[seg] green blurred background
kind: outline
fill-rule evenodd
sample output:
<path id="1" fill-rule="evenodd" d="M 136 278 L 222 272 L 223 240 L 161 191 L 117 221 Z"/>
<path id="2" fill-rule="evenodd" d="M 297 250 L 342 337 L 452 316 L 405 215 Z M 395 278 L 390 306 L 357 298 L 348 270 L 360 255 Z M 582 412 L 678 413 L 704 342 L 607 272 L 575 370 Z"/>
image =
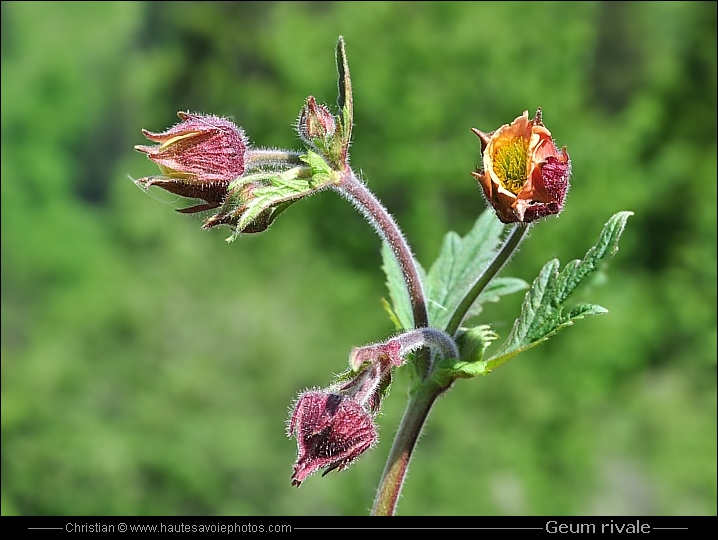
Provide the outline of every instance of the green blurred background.
<path id="1" fill-rule="evenodd" d="M 588 319 L 484 378 L 460 382 L 436 405 L 418 446 L 399 506 L 402 515 L 583 514 L 716 514 L 716 2 L 93 2 L 71 3 L 2 2 L 2 514 L 111 514 L 366 515 L 406 399 L 409 378 L 400 369 L 380 420 L 380 444 L 343 473 L 311 477 L 299 490 L 289 485 L 296 444 L 284 434 L 290 401 L 304 388 L 327 385 L 346 365 L 350 347 L 385 338 L 393 329 L 380 304 L 385 291 L 377 237 L 345 201 L 328 191 L 293 206 L 268 232 L 225 244 L 229 229 L 201 231 L 201 220 L 172 212 L 181 202 L 159 190 L 143 193 L 129 180 L 157 171 L 132 145 L 144 143 L 140 128 L 160 131 L 176 122 L 176 110 L 189 110 L 231 116 L 258 146 L 299 148 L 292 126 L 307 95 L 333 105 L 336 97 L 335 43 L 345 36 L 354 87 L 356 121 L 352 163 L 397 218 L 420 261 L 429 267 L 447 230 L 465 234 L 485 205 L 471 172 L 479 161 L 479 144 L 469 127 L 488 131 L 540 106 L 558 145 L 567 144 L 573 161 L 572 187 L 562 216 L 541 222 L 505 272 L 531 281 L 548 258 L 581 258 L 613 212 L 633 210 L 619 252 L 575 298 L 604 305 L 611 313 Z M 520 307 L 520 293 L 488 307 L 481 318 L 505 337 Z"/>

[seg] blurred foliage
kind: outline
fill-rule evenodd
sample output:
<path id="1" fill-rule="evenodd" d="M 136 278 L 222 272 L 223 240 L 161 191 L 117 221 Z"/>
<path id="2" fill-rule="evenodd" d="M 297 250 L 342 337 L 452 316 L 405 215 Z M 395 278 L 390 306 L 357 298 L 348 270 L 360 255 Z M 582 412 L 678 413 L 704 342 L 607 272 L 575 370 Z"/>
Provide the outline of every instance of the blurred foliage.
<path id="1" fill-rule="evenodd" d="M 399 514 L 716 514 L 716 2 L 2 2 L 2 244 L 2 514 L 197 514 L 278 515 L 367 513 L 405 401 L 407 375 L 399 371 L 380 420 L 381 444 L 345 472 L 310 479 L 298 490 L 288 484 L 296 446 L 284 434 L 289 403 L 301 389 L 325 385 L 346 366 L 350 347 L 385 338 L 393 329 L 380 304 L 385 292 L 377 238 L 348 204 L 327 192 L 292 207 L 268 232 L 226 244 L 227 230 L 201 231 L 200 220 L 171 212 L 180 203 L 156 190 L 144 195 L 129 179 L 155 173 L 155 166 L 131 148 L 143 142 L 140 127 L 158 131 L 174 123 L 178 109 L 232 116 L 259 146 L 299 147 L 292 125 L 307 94 L 332 105 L 336 98 L 334 47 L 339 34 L 345 37 L 354 86 L 356 123 L 352 162 L 396 217 L 423 265 L 429 267 L 447 230 L 465 234 L 485 205 L 470 171 L 479 163 L 479 144 L 468 128 L 491 130 L 539 106 L 559 145 L 567 144 L 573 161 L 572 187 L 564 213 L 539 225 L 504 272 L 530 281 L 549 258 L 580 258 L 615 211 L 633 210 L 620 251 L 577 298 L 606 306 L 610 314 L 588 320 L 481 379 L 459 382 L 433 410 L 417 450 L 399 507 Z M 480 319 L 505 337 L 519 311 L 521 294 L 486 308 Z"/>

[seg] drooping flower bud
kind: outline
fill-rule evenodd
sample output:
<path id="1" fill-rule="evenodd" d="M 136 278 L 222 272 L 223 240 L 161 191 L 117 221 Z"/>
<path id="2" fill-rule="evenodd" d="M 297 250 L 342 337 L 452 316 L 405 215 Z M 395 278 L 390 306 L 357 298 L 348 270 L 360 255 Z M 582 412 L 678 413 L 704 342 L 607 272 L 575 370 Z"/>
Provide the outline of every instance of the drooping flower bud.
<path id="1" fill-rule="evenodd" d="M 160 144 L 156 146 L 136 145 L 135 149 L 145 154 L 160 167 L 162 175 L 142 178 L 135 182 L 146 189 L 155 185 L 179 196 L 204 200 L 206 203 L 179 210 L 184 213 L 193 213 L 219 207 L 227 194 L 229 184 L 244 173 L 248 146 L 247 138 L 242 130 L 229 120 L 215 116 L 179 112 L 180 123 L 161 133 L 155 133 L 142 129 L 143 134 L 151 141 Z"/>
<path id="2" fill-rule="evenodd" d="M 445 358 L 459 358 L 459 353 L 455 341 L 444 331 L 434 328 L 416 328 L 396 335 L 386 341 L 353 348 L 349 358 L 349 365 L 356 371 L 364 364 L 368 362 L 373 364 L 394 366 L 398 367 L 404 364 L 407 355 L 423 347 L 430 347 L 440 354 Z"/>
<path id="3" fill-rule="evenodd" d="M 294 408 L 288 427 L 288 435 L 297 437 L 298 454 L 293 470 L 292 485 L 299 486 L 309 476 L 321 468 L 326 468 L 324 474 L 336 469 L 341 470 L 345 469 L 365 451 L 374 445 L 378 438 L 376 429 L 372 416 L 356 401 L 347 395 L 325 391 L 310 391 L 301 395 Z"/>
<path id="4" fill-rule="evenodd" d="M 452 338 L 444 332 L 434 328 L 418 328 L 398 335 L 383 342 L 354 348 L 349 357 L 350 370 L 342 375 L 328 388 L 321 390 L 311 390 L 300 395 L 294 407 L 288 426 L 287 435 L 297 437 L 298 454 L 292 477 L 292 485 L 298 486 L 309 476 L 321 468 L 325 468 L 324 474 L 336 469 L 341 470 L 347 467 L 365 451 L 373 446 L 378 438 L 373 418 L 379 413 L 383 398 L 388 391 L 392 378 L 392 369 L 405 364 L 405 356 L 423 347 L 432 347 L 445 358 L 459 358 L 458 348 Z"/>
<path id="5" fill-rule="evenodd" d="M 298 452 L 293 471 L 292 484 L 297 487 L 309 476 L 321 468 L 325 468 L 324 475 L 333 470 L 343 470 L 356 460 L 362 453 L 373 446 L 378 438 L 374 418 L 379 412 L 382 398 L 390 386 L 392 361 L 384 354 L 358 370 L 351 370 L 339 376 L 335 383 L 322 390 L 311 390 L 300 395 L 293 409 L 287 432 L 288 437 L 296 436 Z"/>
<path id="6" fill-rule="evenodd" d="M 522 222 L 528 223 L 545 216 L 561 213 L 569 185 L 571 169 L 570 159 L 565 146 L 559 151 L 554 143 L 550 132 L 543 124 L 539 108 L 534 119 L 529 120 L 527 111 L 513 121 L 488 134 L 474 128 L 471 129 L 481 140 L 483 167 L 472 175 L 479 181 L 488 202 L 492 205 L 501 221 L 505 223 Z"/>

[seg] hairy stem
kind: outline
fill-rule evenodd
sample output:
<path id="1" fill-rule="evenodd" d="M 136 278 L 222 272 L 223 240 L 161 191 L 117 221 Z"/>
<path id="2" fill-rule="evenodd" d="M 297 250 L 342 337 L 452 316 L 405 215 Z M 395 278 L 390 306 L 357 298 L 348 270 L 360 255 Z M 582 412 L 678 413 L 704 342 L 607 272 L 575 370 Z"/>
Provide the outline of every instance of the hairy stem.
<path id="1" fill-rule="evenodd" d="M 303 163 L 300 158 L 301 153 L 296 151 L 275 149 L 259 148 L 252 148 L 245 154 L 245 167 L 249 169 L 266 166 L 273 166 L 302 165 Z"/>
<path id="2" fill-rule="evenodd" d="M 435 384 L 428 385 L 420 385 L 418 390 L 411 396 L 393 443 L 375 498 L 371 514 L 378 516 L 389 516 L 394 515 L 412 455 L 422 428 L 436 399 L 447 388 L 438 388 Z"/>
<path id="3" fill-rule="evenodd" d="M 493 260 L 483 273 L 479 276 L 454 312 L 447 326 L 446 331 L 449 335 L 454 335 L 459 328 L 469 309 L 481 293 L 490 282 L 501 270 L 524 239 L 531 225 L 524 223 L 517 223 L 511 231 Z"/>
<path id="4" fill-rule="evenodd" d="M 389 340 L 388 342 L 397 342 L 400 348 L 398 354 L 402 357 L 414 351 L 423 347 L 430 347 L 441 353 L 444 358 L 459 358 L 459 353 L 458 348 L 452 337 L 444 332 L 435 328 L 418 328 L 401 334 Z"/>
<path id="5" fill-rule="evenodd" d="M 338 191 L 354 204 L 357 209 L 368 219 L 378 233 L 389 245 L 400 266 L 408 291 L 411 304 L 415 328 L 428 327 L 428 316 L 422 284 L 412 252 L 400 229 L 393 218 L 372 192 L 359 180 L 351 169 L 347 169 L 336 187 Z M 418 371 L 423 379 L 428 374 L 430 357 L 426 351 L 421 351 L 416 358 Z"/>

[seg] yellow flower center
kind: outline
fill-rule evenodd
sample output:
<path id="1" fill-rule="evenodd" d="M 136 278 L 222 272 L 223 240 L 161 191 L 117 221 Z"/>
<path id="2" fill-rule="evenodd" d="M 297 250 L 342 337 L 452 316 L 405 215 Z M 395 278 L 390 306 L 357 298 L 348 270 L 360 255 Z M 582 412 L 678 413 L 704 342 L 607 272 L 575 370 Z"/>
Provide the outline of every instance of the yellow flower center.
<path id="1" fill-rule="evenodd" d="M 527 179 L 528 141 L 522 137 L 511 139 L 507 141 L 496 141 L 499 143 L 494 148 L 492 157 L 493 170 L 503 187 L 512 193 L 516 195 L 521 191 Z"/>

